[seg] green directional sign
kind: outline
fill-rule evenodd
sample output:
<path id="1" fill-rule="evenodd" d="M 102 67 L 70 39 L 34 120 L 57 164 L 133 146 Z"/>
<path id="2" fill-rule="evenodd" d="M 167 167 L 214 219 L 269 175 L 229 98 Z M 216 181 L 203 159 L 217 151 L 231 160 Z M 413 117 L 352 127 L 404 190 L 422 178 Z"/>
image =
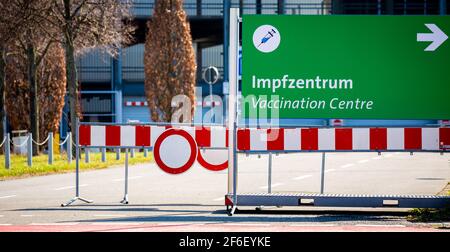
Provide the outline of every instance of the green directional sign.
<path id="1" fill-rule="evenodd" d="M 245 118 L 268 117 L 271 113 L 282 118 L 338 118 L 361 119 L 450 119 L 450 39 L 450 16 L 335 16 L 243 15 L 242 48 L 242 90 Z"/>

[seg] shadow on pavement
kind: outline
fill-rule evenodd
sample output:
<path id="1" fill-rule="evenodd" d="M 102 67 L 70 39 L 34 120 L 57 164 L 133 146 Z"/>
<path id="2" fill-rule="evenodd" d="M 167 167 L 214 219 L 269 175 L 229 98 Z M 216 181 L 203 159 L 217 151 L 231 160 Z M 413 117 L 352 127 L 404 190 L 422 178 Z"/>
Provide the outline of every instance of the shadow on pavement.
<path id="1" fill-rule="evenodd" d="M 219 213 L 217 211 L 215 215 L 204 215 L 198 216 L 186 215 L 182 216 L 178 215 L 143 216 L 100 219 L 94 219 L 82 220 L 76 221 L 82 223 L 105 223 L 107 222 L 113 224 L 116 222 L 122 223 L 127 222 L 133 223 L 134 222 L 144 222 L 149 224 L 154 223 L 159 223 L 163 222 L 168 223 L 186 222 L 195 223 L 209 223 L 207 222 L 216 223 L 245 223 L 303 223 L 301 222 L 308 223 L 327 223 L 351 221 L 398 221 L 398 218 L 386 216 L 336 215 L 303 216 L 260 216 L 256 215 L 250 216 L 247 215 L 243 216 L 235 215 L 231 217 L 226 214 L 226 210 Z"/>
<path id="2" fill-rule="evenodd" d="M 50 211 L 63 212 L 72 211 L 105 212 L 171 212 L 192 213 L 210 213 L 210 210 L 204 210 L 182 209 L 160 209 L 156 207 L 160 205 L 131 205 L 127 206 L 119 205 L 90 205 L 88 206 L 85 205 L 81 206 L 58 207 L 52 208 L 34 208 L 16 209 L 12 211 Z"/>
<path id="3" fill-rule="evenodd" d="M 228 222 L 237 223 L 241 222 L 252 223 L 308 223 L 312 222 L 332 224 L 333 222 L 360 221 L 381 221 L 386 222 L 399 220 L 399 216 L 405 216 L 409 212 L 394 212 L 382 209 L 374 210 L 360 210 L 356 211 L 348 210 L 297 209 L 285 209 L 277 208 L 273 209 L 269 208 L 260 210 L 238 209 L 232 217 L 228 216 L 224 205 L 182 204 L 170 204 L 126 205 L 102 204 L 96 205 L 74 205 L 67 207 L 16 209 L 12 211 L 52 211 L 61 212 L 74 211 L 115 213 L 134 212 L 143 213 L 148 212 L 149 216 L 137 216 L 106 218 L 95 218 L 66 221 L 69 222 L 92 223 L 109 223 L 113 224 L 116 222 L 124 223 L 143 222 L 148 224 L 165 222 L 170 223 L 182 222 L 203 223 L 230 223 Z M 215 207 L 220 210 L 210 209 Z"/>

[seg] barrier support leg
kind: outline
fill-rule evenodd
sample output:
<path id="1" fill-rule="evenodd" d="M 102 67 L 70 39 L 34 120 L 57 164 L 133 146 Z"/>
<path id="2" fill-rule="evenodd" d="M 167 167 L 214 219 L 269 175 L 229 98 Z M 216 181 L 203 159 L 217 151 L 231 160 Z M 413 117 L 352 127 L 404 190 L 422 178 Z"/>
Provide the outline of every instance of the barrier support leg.
<path id="1" fill-rule="evenodd" d="M 271 190 L 272 182 L 272 154 L 273 153 L 269 152 L 268 163 L 268 193 L 272 193 L 272 188 Z"/>
<path id="2" fill-rule="evenodd" d="M 85 148 L 85 163 L 89 163 L 90 161 L 90 152 L 88 148 Z"/>
<path id="3" fill-rule="evenodd" d="M 128 204 L 128 164 L 129 148 L 125 149 L 125 191 L 123 200 L 119 203 L 125 204 Z"/>
<path id="4" fill-rule="evenodd" d="M 238 206 L 234 205 L 231 207 L 231 211 L 230 209 L 228 215 L 230 216 L 234 215 L 234 214 L 237 209 L 237 207 Z"/>
<path id="5" fill-rule="evenodd" d="M 272 192 L 272 165 L 273 161 L 272 160 L 273 156 L 272 152 L 269 152 L 268 159 L 268 194 L 271 194 Z M 274 207 L 270 207 L 261 205 L 255 208 L 256 210 L 260 210 L 272 208 Z"/>
<path id="6" fill-rule="evenodd" d="M 320 194 L 323 194 L 324 192 L 324 184 L 325 168 L 325 159 L 326 157 L 325 152 L 322 152 L 322 158 L 321 175 L 320 192 Z"/>
<path id="7" fill-rule="evenodd" d="M 86 203 L 93 203 L 93 201 L 80 197 L 79 186 L 79 149 L 77 145 L 76 150 L 76 196 L 70 200 L 66 203 L 65 204 L 61 204 L 61 207 L 65 207 L 70 205 L 79 200 Z"/>
<path id="8" fill-rule="evenodd" d="M 65 207 L 70 205 L 79 200 L 86 203 L 93 203 L 93 201 L 80 197 L 79 186 L 79 151 L 80 153 L 79 141 L 78 136 L 79 138 L 79 119 L 77 119 L 76 124 L 76 146 L 75 144 L 76 157 L 75 162 L 76 160 L 76 174 L 75 172 L 76 178 L 76 193 L 75 197 L 70 200 L 66 203 L 65 204 L 61 204 L 61 207 Z M 72 143 L 68 141 L 70 144 Z"/>

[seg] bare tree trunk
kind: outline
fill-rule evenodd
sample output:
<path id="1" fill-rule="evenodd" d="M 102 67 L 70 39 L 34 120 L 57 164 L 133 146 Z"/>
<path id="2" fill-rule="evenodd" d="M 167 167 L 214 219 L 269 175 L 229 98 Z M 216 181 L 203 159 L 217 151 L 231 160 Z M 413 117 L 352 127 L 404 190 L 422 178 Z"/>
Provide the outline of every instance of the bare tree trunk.
<path id="1" fill-rule="evenodd" d="M 76 131 L 77 112 L 78 92 L 78 87 L 77 72 L 75 63 L 74 50 L 73 45 L 68 44 L 70 45 L 66 45 L 66 73 L 69 92 L 69 99 L 70 119 L 70 123 L 72 135 L 72 142 L 75 143 L 77 138 Z"/>
<path id="2" fill-rule="evenodd" d="M 35 47 L 32 42 L 27 44 L 28 75 L 28 77 L 30 88 L 30 121 L 32 136 L 35 141 L 40 142 L 39 129 L 39 108 L 37 96 L 37 89 L 38 91 L 37 82 L 37 72 L 36 55 L 36 51 Z M 32 152 L 33 150 L 33 156 L 39 155 L 39 145 L 33 144 Z"/>
<path id="3" fill-rule="evenodd" d="M 5 85 L 5 81 L 6 61 L 5 57 L 6 55 L 6 48 L 2 45 L 0 45 L 0 141 L 2 141 L 4 137 L 4 124 L 5 112 L 4 105 Z M 0 148 L 0 154 L 3 154 L 3 148 Z"/>
<path id="4" fill-rule="evenodd" d="M 76 143 L 77 136 L 76 133 L 76 122 L 78 117 L 77 113 L 78 101 L 78 81 L 76 65 L 75 60 L 75 52 L 74 45 L 72 28 L 71 5 L 71 0 L 64 0 L 64 4 L 65 14 L 66 23 L 69 24 L 66 31 L 64 44 L 66 61 L 66 76 L 69 93 L 69 100 L 70 122 L 70 126 L 72 134 L 72 143 Z M 71 148 L 73 149 L 73 156 L 75 156 L 75 148 Z"/>

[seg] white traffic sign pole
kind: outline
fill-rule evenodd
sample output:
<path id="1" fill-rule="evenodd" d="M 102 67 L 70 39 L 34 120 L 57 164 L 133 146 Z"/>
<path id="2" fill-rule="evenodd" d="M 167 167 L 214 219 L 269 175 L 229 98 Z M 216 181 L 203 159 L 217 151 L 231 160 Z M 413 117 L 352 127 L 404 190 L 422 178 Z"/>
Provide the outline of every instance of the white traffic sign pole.
<path id="1" fill-rule="evenodd" d="M 210 104 L 211 110 L 211 123 L 215 123 L 214 104 L 213 99 L 212 84 L 213 86 L 217 82 L 220 77 L 220 76 L 219 72 L 217 68 L 213 66 L 210 66 L 204 70 L 203 74 L 203 78 L 205 82 L 209 84 L 209 94 L 210 100 L 211 106 Z M 213 78 L 213 74 L 214 72 L 214 76 Z"/>
<path id="2" fill-rule="evenodd" d="M 230 214 L 233 214 L 237 203 L 237 172 L 236 139 L 236 127 L 237 129 L 236 121 L 237 113 L 236 115 L 238 82 L 238 60 L 239 38 L 239 8 L 230 8 L 230 30 L 229 34 L 230 38 L 229 49 L 229 81 L 228 124 L 229 133 L 228 137 L 229 139 L 228 158 L 229 162 L 228 173 L 228 194 L 233 194 L 233 207 Z"/>
<path id="3" fill-rule="evenodd" d="M 214 113 L 213 95 L 212 92 L 212 84 L 209 84 L 209 92 L 210 96 L 211 110 L 211 121 L 209 122 L 213 123 L 215 122 Z"/>

